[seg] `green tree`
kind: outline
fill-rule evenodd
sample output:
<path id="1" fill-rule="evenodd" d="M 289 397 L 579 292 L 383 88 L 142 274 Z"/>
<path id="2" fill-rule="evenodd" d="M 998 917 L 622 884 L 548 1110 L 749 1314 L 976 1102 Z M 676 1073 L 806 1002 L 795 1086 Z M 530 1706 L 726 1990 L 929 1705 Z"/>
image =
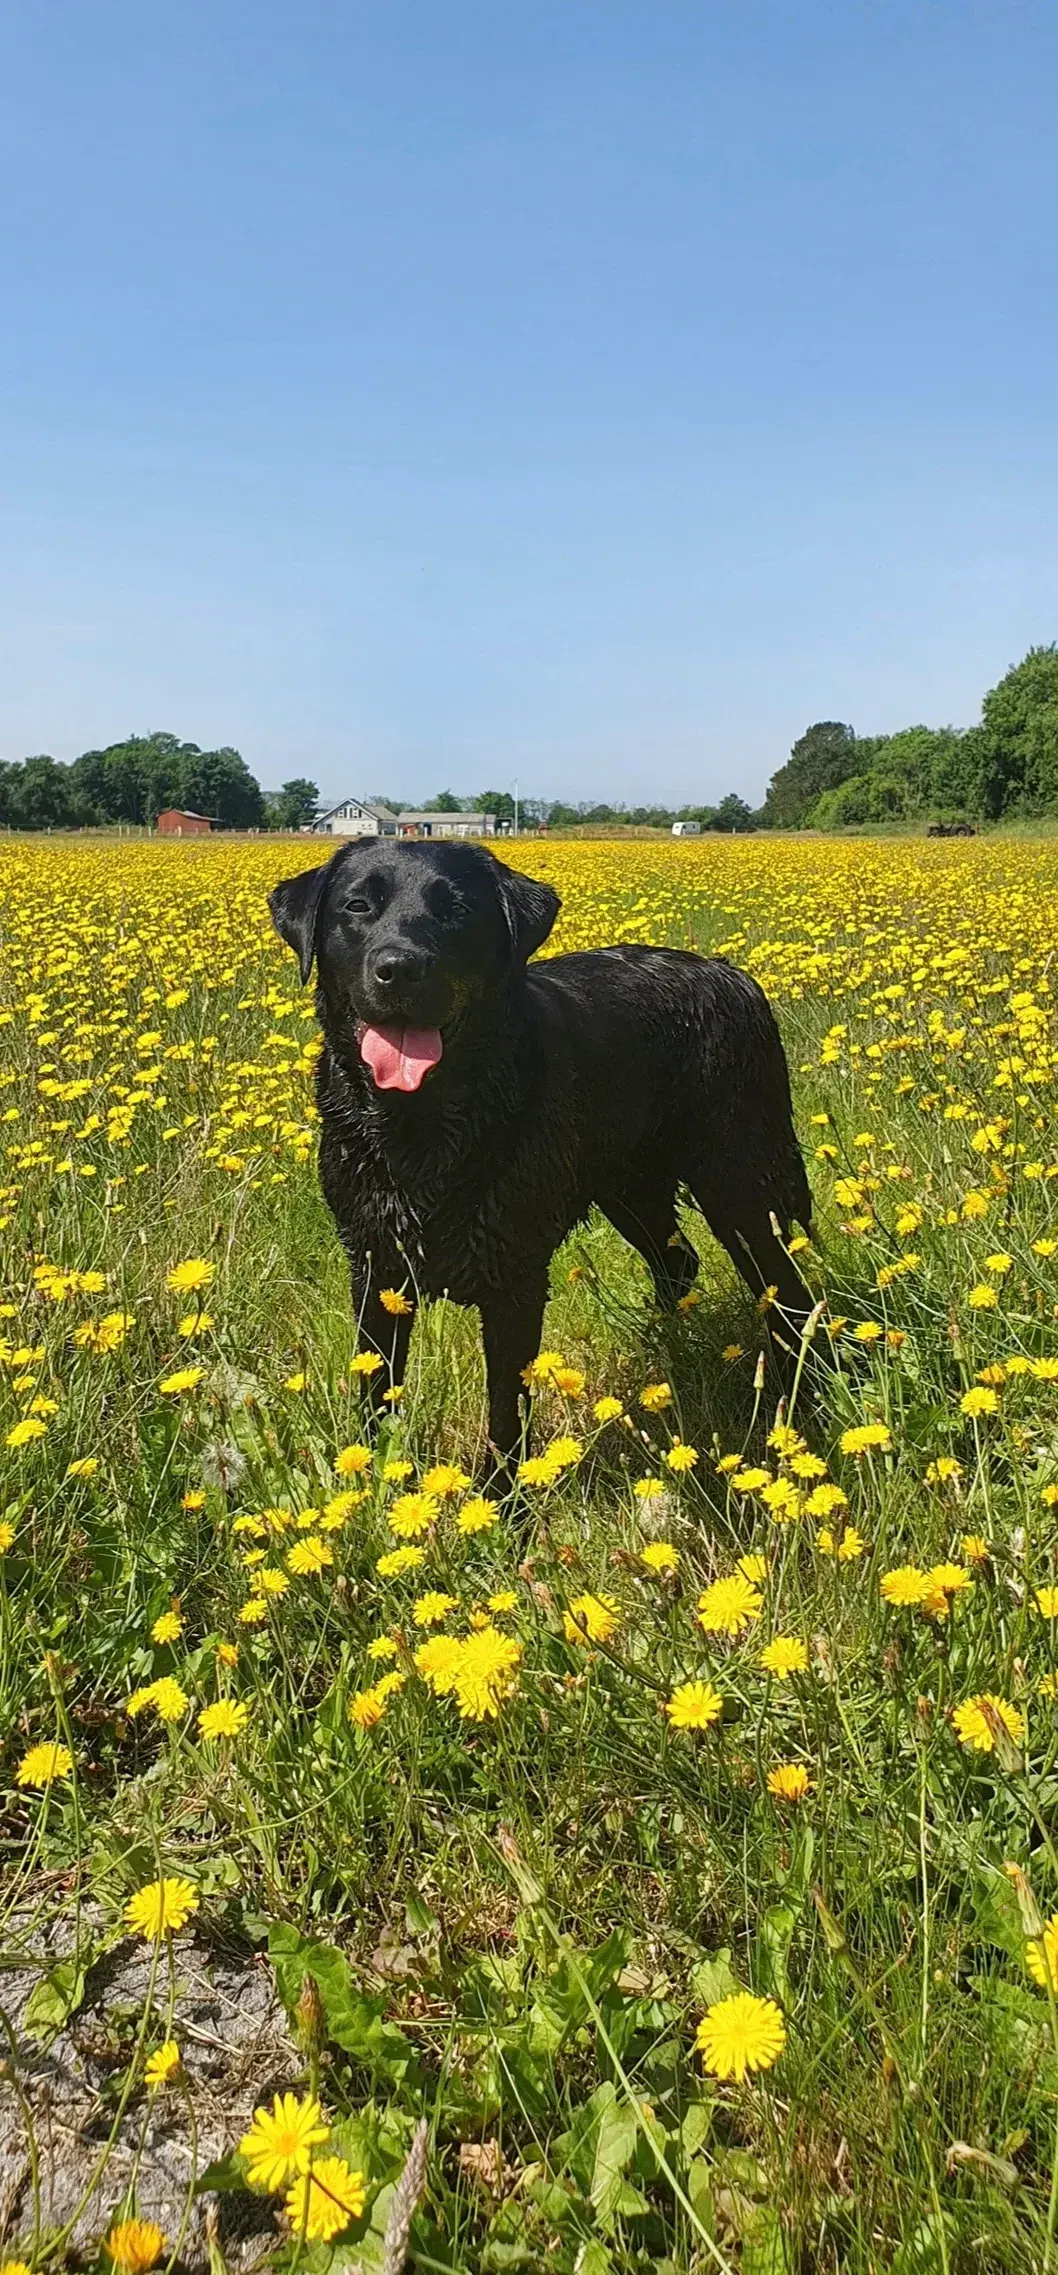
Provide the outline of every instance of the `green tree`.
<path id="1" fill-rule="evenodd" d="M 421 810 L 424 812 L 457 813 L 465 810 L 463 800 L 450 790 L 444 790 L 427 802 Z"/>
<path id="2" fill-rule="evenodd" d="M 498 821 L 513 822 L 515 810 L 513 796 L 506 791 L 486 790 L 480 793 L 476 801 L 477 810 L 485 814 L 493 814 Z"/>
<path id="3" fill-rule="evenodd" d="M 292 778 L 281 786 L 281 790 L 265 800 L 265 819 L 268 827 L 276 830 L 297 831 L 310 825 L 315 818 L 319 802 L 318 786 L 306 778 Z"/>
<path id="4" fill-rule="evenodd" d="M 14 826 L 32 830 L 70 826 L 84 816 L 78 812 L 77 799 L 71 788 L 71 770 L 49 755 L 43 754 L 25 758 L 20 769 L 20 779 L 14 787 Z"/>
<path id="5" fill-rule="evenodd" d="M 193 745 L 183 746 L 180 763 L 180 795 L 176 802 L 227 827 L 250 828 L 261 826 L 264 818 L 264 801 L 259 785 L 236 750 L 227 746 L 211 751 L 200 751 Z"/>
<path id="6" fill-rule="evenodd" d="M 1034 647 L 985 695 L 978 744 L 980 801 L 984 812 L 993 818 L 1012 811 L 1037 812 L 1058 801 L 1058 644 Z"/>
<path id="7" fill-rule="evenodd" d="M 729 833 L 740 833 L 751 831 L 755 825 L 755 816 L 745 800 L 735 793 L 730 793 L 720 801 L 711 824 L 711 829 Z"/>
<path id="8" fill-rule="evenodd" d="M 864 769 L 865 748 L 849 725 L 841 722 L 824 721 L 811 725 L 792 747 L 789 760 L 771 778 L 760 818 L 764 827 L 801 827 L 819 795 Z M 873 743 L 865 747 L 873 753 Z"/>

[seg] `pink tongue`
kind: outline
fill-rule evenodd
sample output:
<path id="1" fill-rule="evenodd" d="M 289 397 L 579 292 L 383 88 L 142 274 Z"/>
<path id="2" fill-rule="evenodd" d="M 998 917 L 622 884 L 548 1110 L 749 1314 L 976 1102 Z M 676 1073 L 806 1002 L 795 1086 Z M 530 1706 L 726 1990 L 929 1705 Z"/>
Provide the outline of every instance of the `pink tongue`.
<path id="1" fill-rule="evenodd" d="M 389 1025 L 382 1027 L 366 1026 L 360 1039 L 361 1058 L 371 1069 L 377 1088 L 413 1092 L 418 1089 L 427 1073 L 442 1057 L 442 1039 L 439 1030 Z"/>

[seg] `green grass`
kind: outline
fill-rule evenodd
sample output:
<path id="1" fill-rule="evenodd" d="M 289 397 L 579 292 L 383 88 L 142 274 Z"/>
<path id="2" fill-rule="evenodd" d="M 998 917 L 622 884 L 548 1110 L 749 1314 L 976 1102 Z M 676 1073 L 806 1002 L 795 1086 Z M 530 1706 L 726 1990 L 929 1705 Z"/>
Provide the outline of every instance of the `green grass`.
<path id="1" fill-rule="evenodd" d="M 1026 1914 L 1004 1864 L 1020 1865 L 1045 1917 L 1057 1910 L 1055 1706 L 1037 1693 L 1055 1655 L 1032 1591 L 1052 1578 L 1054 1514 L 1040 1492 L 1058 1473 L 1054 1383 L 1015 1375 L 994 1418 L 963 1415 L 961 1394 L 996 1356 L 1054 1354 L 1053 1270 L 1031 1247 L 1049 1228 L 1052 1184 L 999 1177 L 984 1227 L 960 1213 L 967 1190 L 990 1181 L 961 1124 L 942 1121 L 862 1060 L 820 1064 L 822 1037 L 849 1004 L 809 993 L 782 1006 L 802 1130 L 879 1173 L 872 1222 L 853 1232 L 831 1188 L 847 1161 L 815 1165 L 821 1228 L 810 1274 L 836 1310 L 904 1335 L 899 1347 L 840 1339 L 834 1380 L 793 1418 L 843 1489 L 867 1552 L 845 1565 L 817 1550 L 813 1522 L 781 1526 L 716 1470 L 721 1455 L 765 1461 L 776 1396 L 759 1317 L 697 1218 L 686 1219 L 703 1257 L 697 1309 L 673 1322 L 654 1314 L 640 1261 L 595 1218 L 555 1258 L 545 1341 L 588 1377 L 583 1398 L 538 1397 L 537 1443 L 573 1430 L 586 1445 L 581 1464 L 468 1542 L 445 1515 L 421 1577 L 379 1581 L 391 1493 L 378 1475 L 386 1452 L 474 1467 L 483 1444 L 483 1375 L 476 1318 L 436 1304 L 417 1323 L 403 1406 L 383 1430 L 369 1496 L 332 1540 L 335 1566 L 290 1588 L 258 1629 L 237 1622 L 248 1584 L 232 1519 L 272 1506 L 318 1506 L 335 1491 L 334 1454 L 362 1434 L 344 1266 L 308 1160 L 287 1162 L 287 1182 L 227 1175 L 150 1127 L 137 1152 L 150 1168 L 115 1218 L 73 1183 L 28 1172 L 13 1215 L 8 1289 L 42 1391 L 60 1392 L 45 1442 L 8 1455 L 13 1546 L 1 1560 L 0 1715 L 8 1772 L 0 1824 L 6 1952 L 81 1902 L 87 1958 L 119 1940 L 127 1897 L 161 1871 L 187 1874 L 201 1898 L 196 1927 L 267 1953 L 292 2011 L 312 1976 L 324 2010 L 304 2055 L 350 2163 L 366 2171 L 369 2212 L 334 2248 L 275 2238 L 274 2259 L 378 2270 L 387 2204 L 420 2113 L 430 2122 L 428 2176 L 408 2262 L 413 2268 L 616 2275 L 722 2268 L 754 2275 L 986 2274 L 1058 2266 L 1058 2015 L 1026 1969 Z M 352 1727 L 348 1701 L 377 1678 L 366 1645 L 396 1627 L 418 1646 L 410 1606 L 423 1585 L 450 1590 L 467 1609 L 511 1588 L 523 1658 L 516 1690 L 494 1718 L 468 1722 L 413 1674 L 373 1730 Z M 781 2062 L 740 2087 L 707 2077 L 693 2039 L 704 2009 L 737 1987 L 775 1998 L 788 2028 Z M 963 1532 L 984 1534 L 993 1554 L 941 1621 L 881 1601 L 882 1572 L 959 1558 Z M 697 1595 L 750 1548 L 771 1558 L 762 1620 L 733 1643 L 702 1634 Z M 978 1691 L 1014 1700 L 1030 1725 L 1024 1747 L 976 1753 L 958 1744 L 949 1710 Z M 187 1255 L 214 1262 L 211 1334 L 181 1354 L 165 1270 Z M 724 1722 L 699 1736 L 671 1730 L 660 1708 L 676 1683 L 702 1674 L 724 1693 Z M 109 1273 L 106 1296 L 34 1297 L 25 1235 L 54 1263 Z M 11 1782 L 24 1749 L 51 1736 L 71 1744 L 77 1773 L 40 1798 Z M 248 1731 L 228 1749 L 198 1739 L 196 1709 L 226 1686 L 253 1706 Z M 595 1651 L 566 1640 L 562 1612 L 583 1591 L 614 1597 L 620 1623 Z M 124 1711 L 132 1690 L 172 1671 L 193 1703 L 170 1728 Z M 136 1313 L 121 1349 L 97 1358 L 72 1345 L 72 1328 L 112 1304 Z M 909 1195 L 923 1206 L 919 1268 L 878 1291 L 876 1274 L 906 1250 L 892 1222 Z M 810 1668 L 784 1685 L 763 1675 L 758 1651 L 770 1631 L 803 1638 Z M 965 1307 L 990 1246 L 1012 1256 L 995 1311 Z M 805 1763 L 813 1788 L 797 1809 L 771 1798 L 766 1774 L 780 1760 Z M 43 2267 L 63 2253 L 21 2210 L 8 2247 Z M 876 1416 L 889 1426 L 892 1450 L 843 1456 L 841 1431 Z M 159 1378 L 191 1356 L 206 1376 L 187 1400 L 159 1396 Z M 650 1578 L 638 1558 L 652 1535 L 679 1550 L 675 1579 Z M 693 1475 L 669 1477 L 661 1457 L 675 1434 L 700 1452 Z M 996 1111 L 987 1060 L 966 1077 L 981 1118 Z M 148 1631 L 177 1597 L 180 1641 L 156 1648 Z M 946 1453 L 962 1464 L 959 1487 L 927 1485 L 927 1466 Z M 675 1396 L 662 1415 L 639 1405 L 643 1385 L 664 1380 Z M 596 1426 L 591 1401 L 618 1395 L 628 1421 Z M 239 1668 L 217 1674 L 217 1638 L 239 1640 Z M 632 1490 L 649 1474 L 666 1477 L 662 1507 Z M 87 1455 L 99 1472 L 68 1482 L 67 1464 Z M 890 1030 L 867 1005 L 862 1040 Z M 244 970 L 208 1018 L 251 986 Z"/>

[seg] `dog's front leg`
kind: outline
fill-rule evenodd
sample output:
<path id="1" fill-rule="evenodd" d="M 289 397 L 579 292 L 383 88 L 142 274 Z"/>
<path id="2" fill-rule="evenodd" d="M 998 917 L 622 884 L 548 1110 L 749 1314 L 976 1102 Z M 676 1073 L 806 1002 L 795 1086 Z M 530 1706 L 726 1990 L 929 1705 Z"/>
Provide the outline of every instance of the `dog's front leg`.
<path id="1" fill-rule="evenodd" d="M 403 1298 L 409 1303 L 409 1310 L 394 1312 L 381 1301 L 383 1287 L 392 1298 L 400 1289 L 400 1275 L 395 1269 L 388 1278 L 376 1269 L 371 1258 L 365 1268 L 359 1258 L 351 1262 L 352 1296 L 360 1350 L 376 1353 L 384 1365 L 361 1379 L 367 1412 L 375 1419 L 384 1410 L 386 1392 L 404 1381 L 414 1314 L 410 1297 Z"/>
<path id="2" fill-rule="evenodd" d="M 489 1442 L 490 1474 L 510 1471 L 528 1432 L 528 1396 L 521 1375 L 539 1351 L 547 1289 L 547 1270 L 512 1289 L 492 1292 L 481 1305 L 489 1407 Z"/>

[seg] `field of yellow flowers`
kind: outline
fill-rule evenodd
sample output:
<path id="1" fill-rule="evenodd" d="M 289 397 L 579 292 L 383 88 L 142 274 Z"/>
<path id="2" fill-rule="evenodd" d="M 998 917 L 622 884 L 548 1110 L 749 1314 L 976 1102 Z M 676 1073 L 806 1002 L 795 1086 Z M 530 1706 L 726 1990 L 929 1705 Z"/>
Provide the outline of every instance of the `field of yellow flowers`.
<path id="1" fill-rule="evenodd" d="M 520 1508 L 482 1497 L 483 1381 L 476 1320 L 441 1303 L 425 1312 L 380 1433 L 369 1433 L 341 1256 L 314 1182 L 314 1008 L 267 919 L 266 889 L 320 851 L 302 840 L 173 845 L 10 839 L 0 844 L 0 1398 L 0 2268 L 196 2266 L 580 2275 L 817 2275 L 1058 2269 L 1058 1043 L 1051 975 L 1058 943 L 1058 843 L 750 840 L 519 843 L 508 857 L 557 885 L 564 912 L 546 953 L 628 939 L 720 949 L 762 980 L 782 1019 L 817 1217 L 801 1256 L 836 1363 L 821 1395 L 778 1409 L 764 1321 L 690 1211 L 702 1274 L 673 1320 L 653 1313 L 644 1269 L 603 1222 L 589 1222 L 557 1257 Z"/>

